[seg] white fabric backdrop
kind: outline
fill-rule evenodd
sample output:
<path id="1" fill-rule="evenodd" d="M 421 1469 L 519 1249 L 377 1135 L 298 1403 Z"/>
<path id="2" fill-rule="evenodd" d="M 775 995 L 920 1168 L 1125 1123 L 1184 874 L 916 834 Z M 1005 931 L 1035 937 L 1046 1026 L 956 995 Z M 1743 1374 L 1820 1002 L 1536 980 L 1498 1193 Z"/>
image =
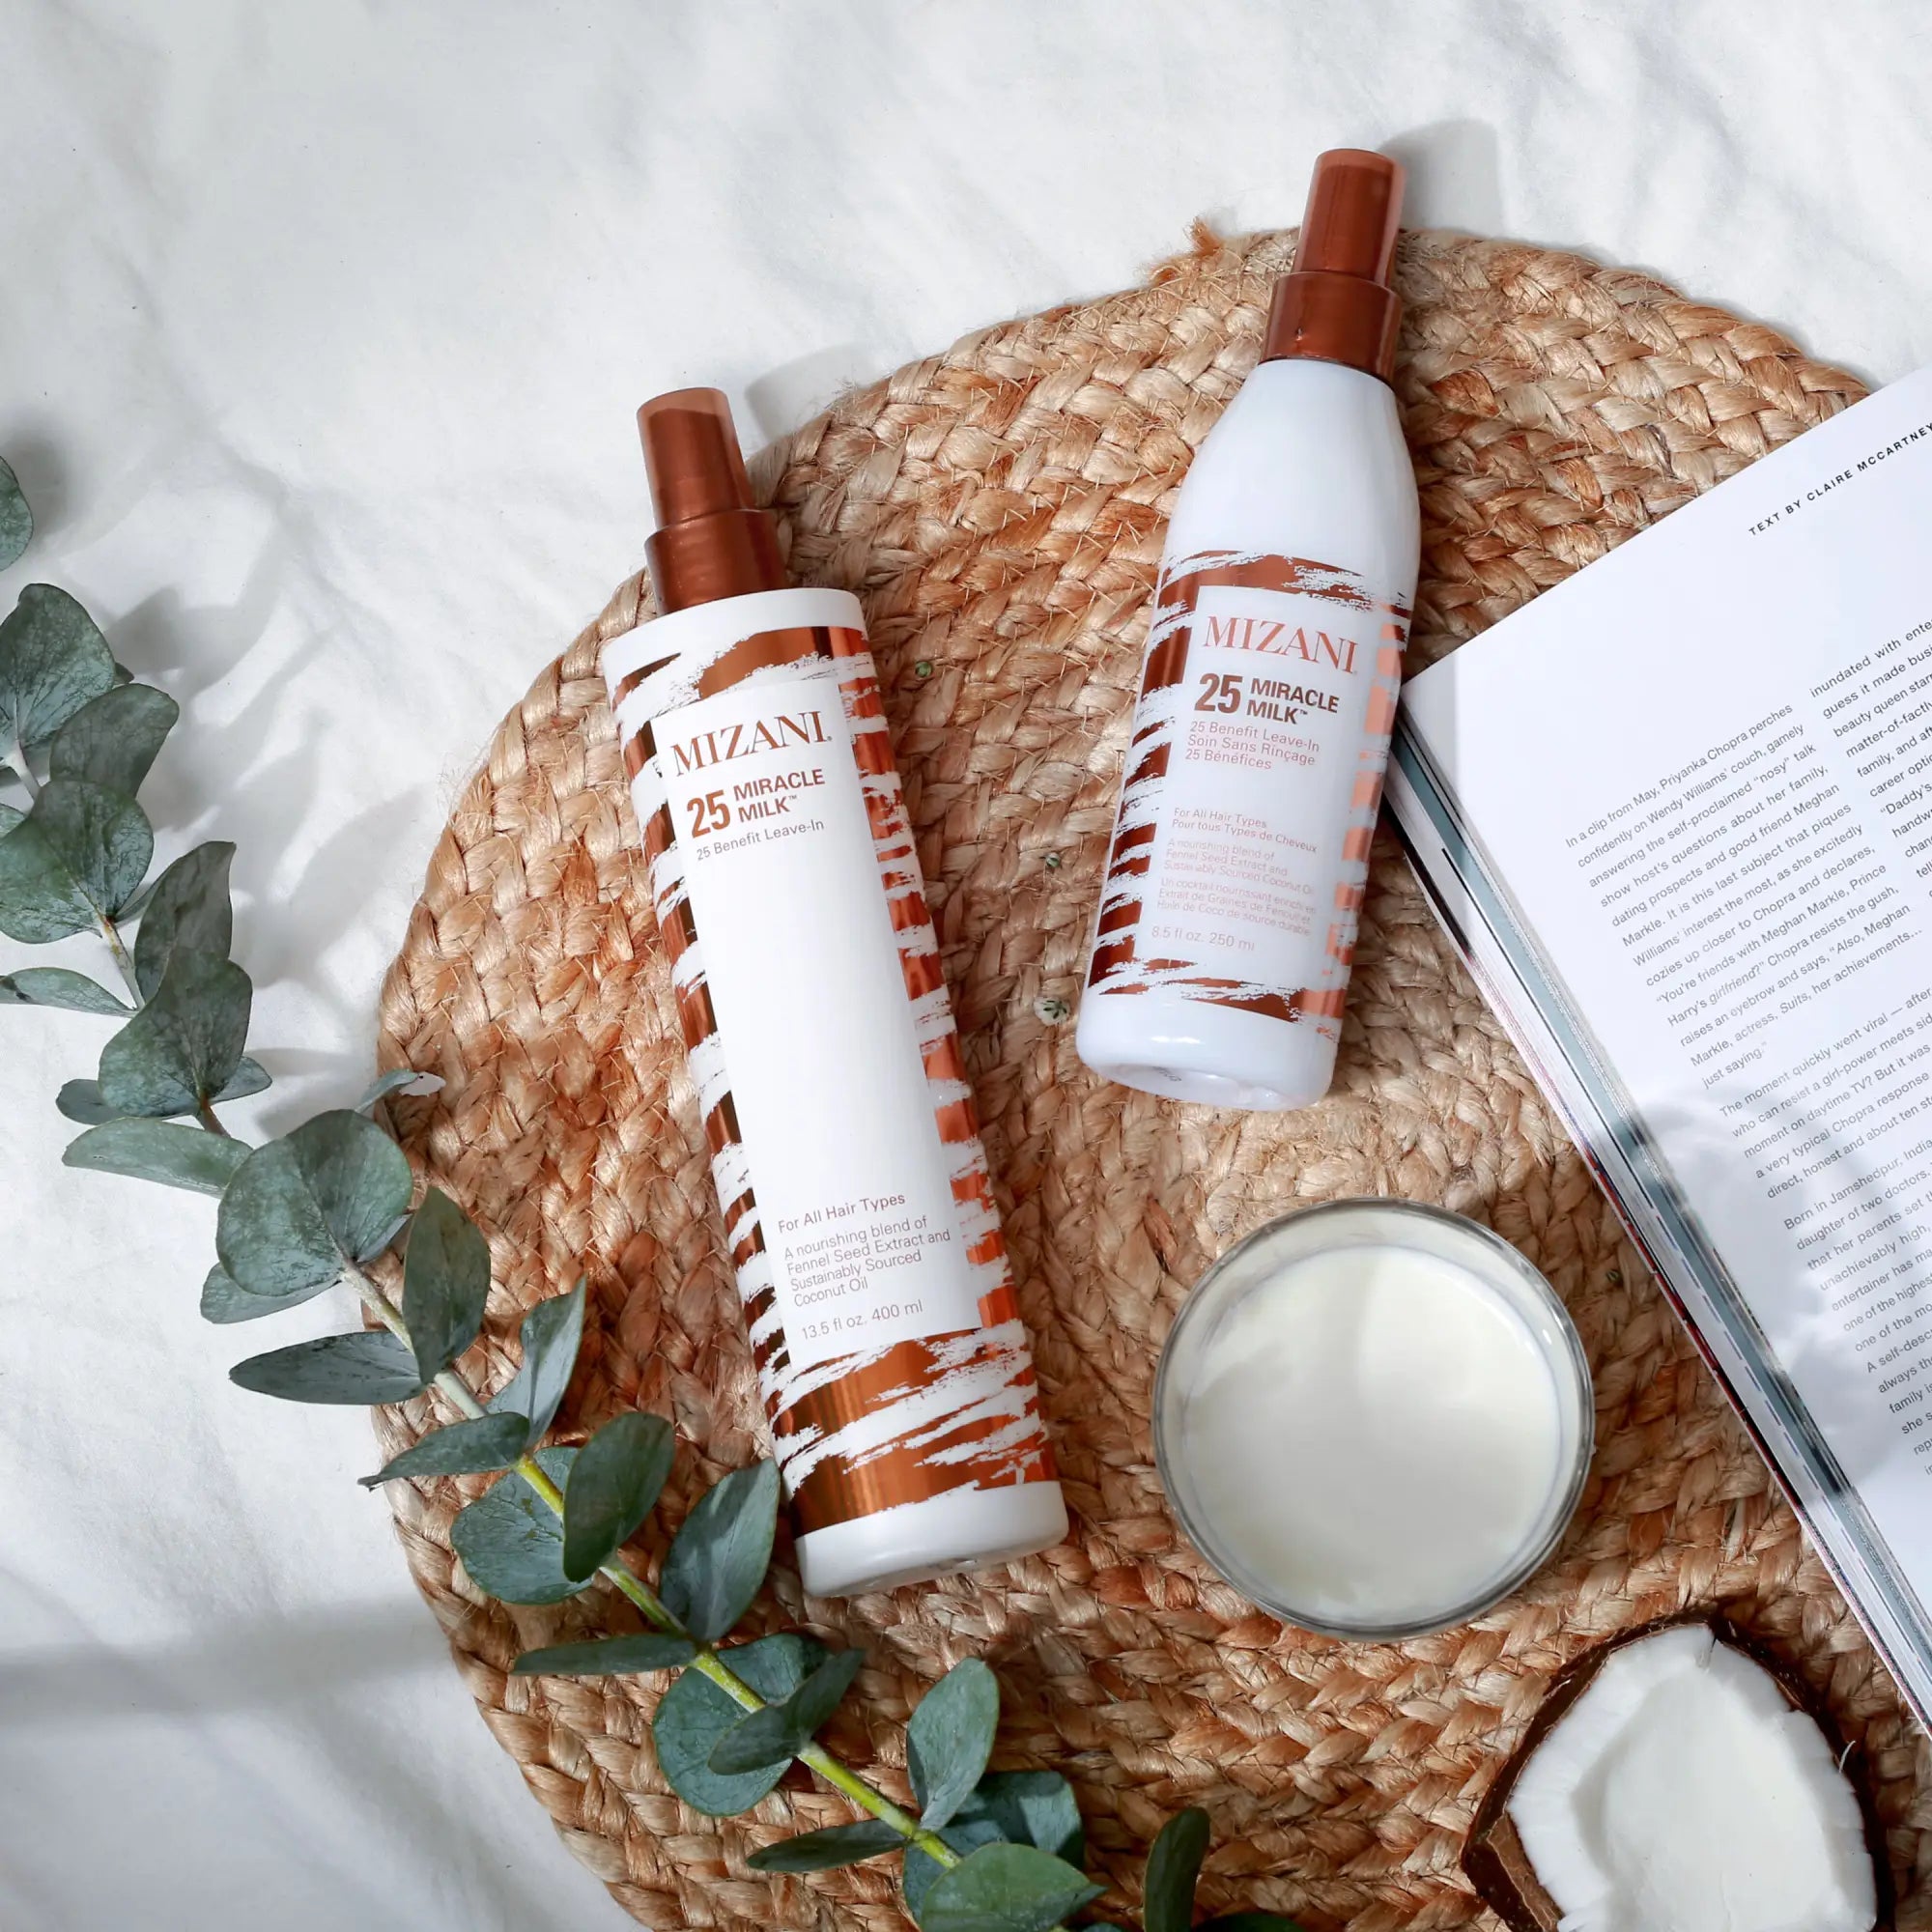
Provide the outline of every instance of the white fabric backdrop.
<path id="1" fill-rule="evenodd" d="M 1321 146 L 1387 145 L 1412 166 L 1410 220 L 1577 246 L 1773 321 L 1817 351 L 1883 380 L 1927 357 L 1927 22 L 1914 4 L 1510 4 L 1506 1 L 997 5 L 352 4 L 8 0 L 0 24 L 0 440 L 35 502 L 43 535 L 0 591 L 46 577 L 85 600 L 127 663 L 182 698 L 186 716 L 150 789 L 168 855 L 208 835 L 240 840 L 241 954 L 259 986 L 256 1037 L 279 1084 L 252 1111 L 270 1131 L 352 1095 L 371 1060 L 374 996 L 449 801 L 499 714 L 639 558 L 647 515 L 631 411 L 658 387 L 714 381 L 735 393 L 748 441 L 787 430 L 837 392 L 995 318 L 1130 283 L 1203 213 L 1230 231 L 1291 223 Z M 563 1851 L 477 1718 L 407 1578 L 382 1502 L 354 1487 L 373 1457 L 360 1414 L 277 1406 L 231 1389 L 224 1371 L 262 1332 L 208 1329 L 193 1312 L 212 1239 L 206 1203 L 60 1168 L 56 1087 L 92 1067 L 100 1021 L 17 1011 L 0 1019 L 0 1918 L 13 1932 L 223 1932 L 270 1915 L 286 1931 L 552 1932 L 625 1921 Z M 320 1303 L 277 1325 L 284 1341 L 341 1321 Z"/>

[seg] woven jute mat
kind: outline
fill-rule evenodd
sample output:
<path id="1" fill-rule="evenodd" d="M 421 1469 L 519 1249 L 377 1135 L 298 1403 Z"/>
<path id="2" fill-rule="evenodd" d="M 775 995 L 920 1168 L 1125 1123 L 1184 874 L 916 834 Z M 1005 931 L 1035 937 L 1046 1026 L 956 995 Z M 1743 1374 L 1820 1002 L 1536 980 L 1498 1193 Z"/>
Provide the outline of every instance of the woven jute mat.
<path id="1" fill-rule="evenodd" d="M 1593 1641 L 1678 1608 L 1719 1605 L 1793 1660 L 1864 1754 L 1910 1900 L 1927 1814 L 1922 1747 L 1883 1670 L 1384 835 L 1377 850 L 1335 1091 L 1317 1108 L 1274 1118 L 1179 1107 L 1098 1081 L 1076 1061 L 1071 1021 L 1167 508 L 1196 448 L 1256 358 L 1270 280 L 1290 260 L 1292 234 L 1225 244 L 1207 235 L 1140 289 L 985 330 L 840 404 L 756 465 L 801 582 L 849 587 L 865 605 L 1075 1525 L 1067 1545 L 996 1576 L 810 1605 L 784 1574 L 756 1614 L 866 1647 L 870 1662 L 827 1741 L 900 1792 L 904 1719 L 922 1688 L 965 1655 L 989 1658 L 1006 1687 L 997 1765 L 1062 1769 L 1078 1786 L 1097 1867 L 1132 1905 L 1145 1848 L 1166 1815 L 1191 1802 L 1213 1815 L 1205 1905 L 1257 1904 L 1358 1932 L 1467 1925 L 1484 1918 L 1456 1863 L 1472 1811 L 1554 1672 Z M 646 1561 L 697 1485 L 760 1454 L 759 1414 L 596 655 L 601 641 L 648 618 L 648 592 L 633 578 L 505 721 L 442 837 L 384 997 L 384 1061 L 440 1073 L 446 1089 L 403 1110 L 412 1155 L 490 1232 L 498 1285 L 478 1369 L 500 1379 L 522 1310 L 588 1271 L 593 1315 L 564 1422 L 580 1431 L 635 1405 L 672 1416 L 687 1449 Z M 1489 1222 L 1548 1274 L 1576 1316 L 1595 1370 L 1601 1449 L 1574 1533 L 1532 1586 L 1473 1625 L 1404 1645 L 1351 1645 L 1288 1631 L 1219 1583 L 1175 1531 L 1151 1467 L 1148 1404 L 1159 1342 L 1193 1281 L 1228 1244 L 1291 1205 L 1363 1193 L 1435 1201 Z M 1422 491 L 1425 551 L 1411 658 L 1420 667 L 1861 391 L 1772 331 L 1631 272 L 1530 247 L 1420 233 L 1401 246 L 1406 317 L 1397 385 Z M 671 1796 L 648 1747 L 657 1680 L 509 1679 L 518 1651 L 566 1634 L 636 1628 L 614 1596 L 532 1611 L 484 1602 L 450 1553 L 450 1519 L 480 1479 L 389 1488 L 410 1562 L 486 1719 L 575 1851 L 651 1927 L 898 1927 L 886 1868 L 777 1880 L 747 1872 L 747 1851 L 850 1813 L 798 1774 L 748 1819 L 711 1821 Z M 384 1418 L 384 1448 L 399 1448 L 432 1419 L 420 1403 Z M 1257 1472 L 1266 1482 L 1322 1481 L 1320 1466 Z"/>

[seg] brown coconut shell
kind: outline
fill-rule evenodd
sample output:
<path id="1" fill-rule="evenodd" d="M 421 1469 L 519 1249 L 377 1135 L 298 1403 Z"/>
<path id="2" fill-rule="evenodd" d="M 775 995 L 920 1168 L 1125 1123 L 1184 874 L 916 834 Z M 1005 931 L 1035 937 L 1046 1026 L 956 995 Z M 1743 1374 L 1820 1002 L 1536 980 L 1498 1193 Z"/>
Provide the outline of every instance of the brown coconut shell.
<path id="1" fill-rule="evenodd" d="M 1558 1932 L 1561 1913 L 1541 1883 L 1509 1816 L 1508 1804 L 1519 1776 L 1556 1723 L 1569 1712 L 1614 1652 L 1667 1629 L 1687 1625 L 1707 1625 L 1721 1642 L 1748 1657 L 1771 1676 L 1790 1705 L 1817 1723 L 1852 1786 L 1861 1812 L 1866 1852 L 1874 1872 L 1877 1912 L 1873 1932 L 1894 1932 L 1895 1895 L 1869 1769 L 1861 1752 L 1848 1747 L 1831 1714 L 1814 1699 L 1791 1663 L 1721 1614 L 1690 1612 L 1653 1620 L 1584 1653 L 1557 1675 L 1537 1713 L 1479 1806 L 1462 1859 L 1463 1870 L 1481 1899 L 1512 1932 Z"/>

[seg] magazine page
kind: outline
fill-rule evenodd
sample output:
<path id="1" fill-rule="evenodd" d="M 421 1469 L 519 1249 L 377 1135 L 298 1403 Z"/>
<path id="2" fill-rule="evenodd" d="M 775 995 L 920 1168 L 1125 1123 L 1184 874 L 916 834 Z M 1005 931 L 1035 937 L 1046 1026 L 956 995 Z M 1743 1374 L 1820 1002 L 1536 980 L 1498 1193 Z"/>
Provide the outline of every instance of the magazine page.
<path id="1" fill-rule="evenodd" d="M 1840 1514 L 1826 1541 L 1865 1613 L 1905 1630 L 1922 1702 L 1932 1640 L 1922 1605 L 1932 1601 L 1932 587 L 1923 569 L 1932 502 L 1932 374 L 1918 375 L 1809 433 L 1545 596 L 1408 685 L 1391 795 L 1408 832 L 1436 838 L 1435 865 L 1484 881 L 1487 979 L 1534 1013 L 1541 1059 L 1562 1065 L 1558 1097 L 1659 1256 L 1715 1354 L 1801 1500 Z M 1519 935 L 1527 950 L 1520 972 L 1498 933 Z"/>
<path id="2" fill-rule="evenodd" d="M 1656 1146 L 1609 1069 L 1600 1047 L 1462 826 L 1457 812 L 1414 737 L 1398 731 L 1386 790 L 1391 815 L 1432 905 L 1628 1229 L 1719 1382 L 1726 1391 L 1921 1722 L 1932 1728 L 1932 1628 L 1914 1589 L 1798 1393 L 1784 1375 L 1744 1295 L 1686 1207 Z"/>

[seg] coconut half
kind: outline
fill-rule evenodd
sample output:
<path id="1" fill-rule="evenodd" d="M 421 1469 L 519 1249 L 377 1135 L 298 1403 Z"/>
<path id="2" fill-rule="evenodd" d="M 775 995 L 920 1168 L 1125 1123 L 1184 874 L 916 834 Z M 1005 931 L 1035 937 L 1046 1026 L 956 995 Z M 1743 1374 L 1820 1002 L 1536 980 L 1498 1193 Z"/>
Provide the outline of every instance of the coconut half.
<path id="1" fill-rule="evenodd" d="M 1841 1768 L 1841 1754 L 1786 1678 L 1738 1645 L 1727 1628 L 1700 1621 L 1652 1628 L 1590 1656 L 1559 1684 L 1478 1818 L 1463 1866 L 1485 1900 L 1517 1932 L 1874 1932 L 1885 1890 L 1873 1857 L 1866 1804 Z"/>

